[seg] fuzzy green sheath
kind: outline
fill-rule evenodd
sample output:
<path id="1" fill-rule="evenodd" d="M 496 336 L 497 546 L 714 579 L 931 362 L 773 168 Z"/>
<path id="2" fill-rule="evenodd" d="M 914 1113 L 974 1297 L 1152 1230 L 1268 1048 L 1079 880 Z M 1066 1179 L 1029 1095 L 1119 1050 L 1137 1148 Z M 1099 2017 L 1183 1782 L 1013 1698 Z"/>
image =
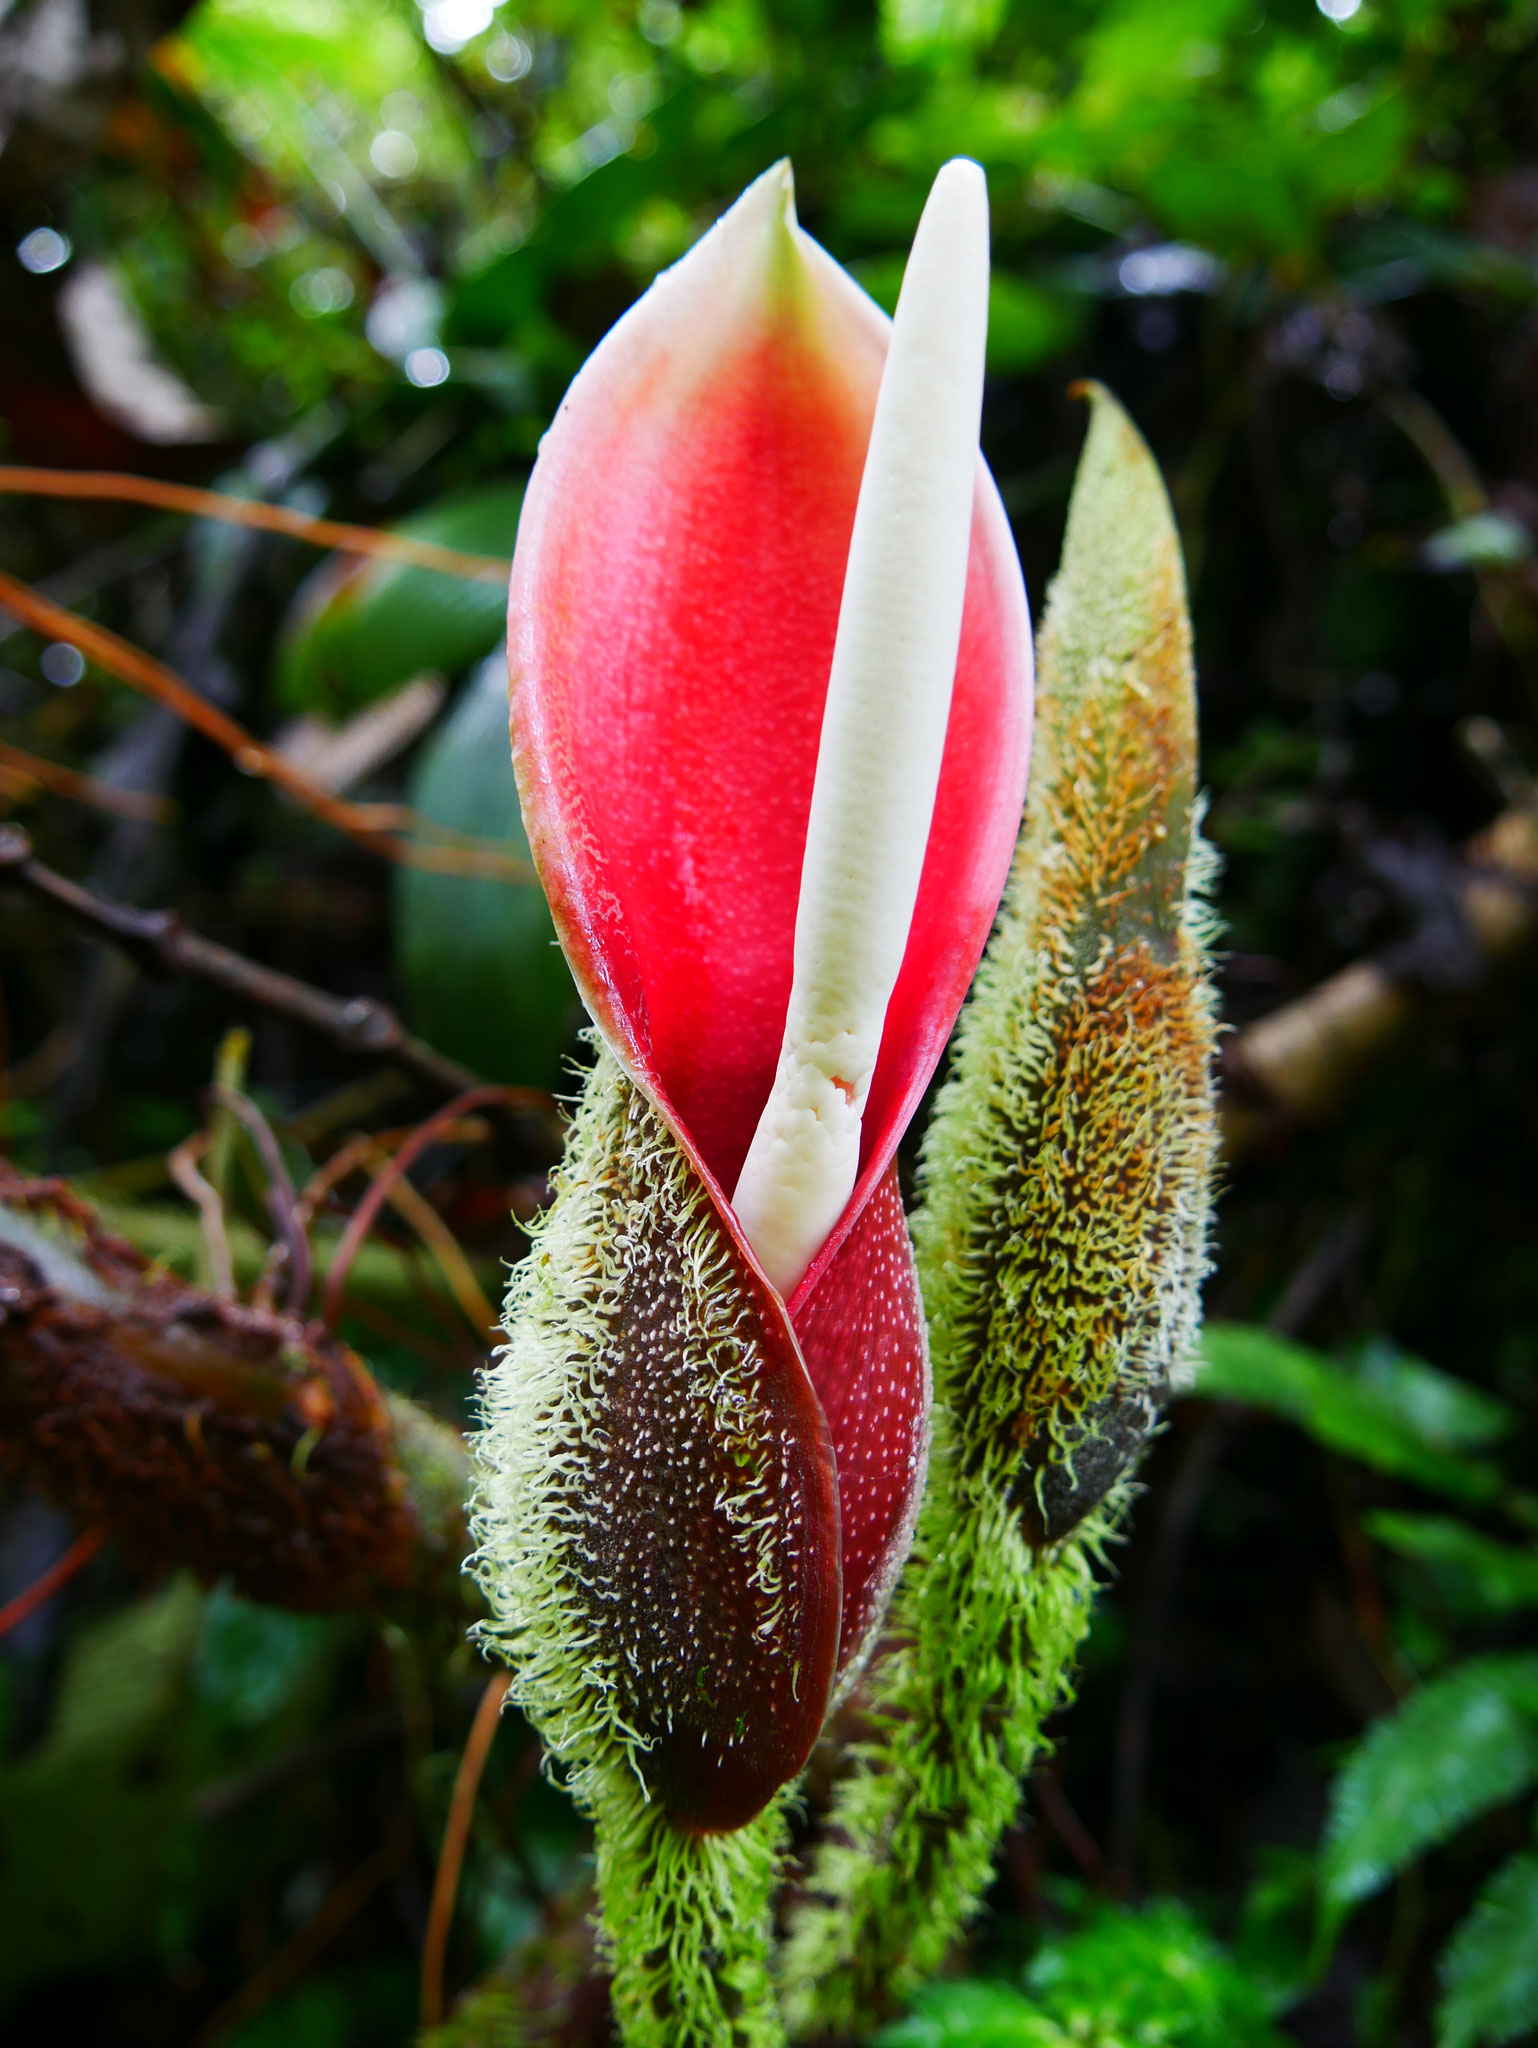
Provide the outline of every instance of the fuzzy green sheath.
<path id="1" fill-rule="evenodd" d="M 1089 1619 L 1095 1561 L 1128 1494 L 1128 1474 L 1164 1400 L 1195 1351 L 1214 1141 L 1203 850 L 1197 835 L 1195 701 L 1182 563 L 1167 499 L 1151 456 L 1117 404 L 1099 389 L 1038 649 L 1038 710 L 1027 816 L 997 929 L 964 1016 L 924 1149 L 916 1236 L 936 1388 L 934 1446 L 914 1553 L 899 1585 L 882 1653 L 866 1681 L 861 1720 L 807 1870 L 778 1971 L 792 2032 L 859 2033 L 934 1973 L 981 1898 L 1049 1715 L 1068 1695 L 1073 1660 Z"/>
<path id="2" fill-rule="evenodd" d="M 768 2048 L 783 2037 L 768 1973 L 771 1897 L 785 1825 L 781 1802 L 732 1834 L 700 1834 L 675 1824 L 645 1787 L 649 1746 L 636 1727 L 685 1713 L 711 1653 L 646 1620 L 644 1535 L 630 1536 L 629 1490 L 674 1474 L 680 1494 L 667 1510 L 704 1545 L 721 1538 L 686 1490 L 702 1490 L 748 1549 L 767 1627 L 781 1595 L 777 1524 L 764 1499 L 774 1475 L 756 1469 L 754 1336 L 691 1167 L 657 1111 L 602 1046 L 571 1131 L 555 1199 L 509 1286 L 506 1347 L 488 1380 L 477 1452 L 474 1569 L 491 1611 L 483 1635 L 516 1673 L 514 1692 L 579 1804 L 596 1819 L 598 1888 L 615 2011 L 627 2048 Z M 653 1345 L 646 1374 L 635 1374 L 637 1342 Z M 638 1418 L 636 1400 L 656 1396 L 658 1411 Z M 671 1424 L 675 1437 L 659 1454 L 656 1433 Z M 623 1448 L 638 1443 L 648 1469 Z"/>

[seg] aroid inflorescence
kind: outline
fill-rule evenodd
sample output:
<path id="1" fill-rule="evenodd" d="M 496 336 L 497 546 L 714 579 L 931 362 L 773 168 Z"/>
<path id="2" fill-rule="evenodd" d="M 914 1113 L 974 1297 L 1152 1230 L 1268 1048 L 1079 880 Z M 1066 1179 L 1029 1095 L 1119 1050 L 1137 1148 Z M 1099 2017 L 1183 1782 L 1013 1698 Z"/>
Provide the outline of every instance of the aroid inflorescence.
<path id="1" fill-rule="evenodd" d="M 599 1884 L 617 2017 L 630 2044 L 774 2043 L 784 2028 L 858 2027 L 936 1965 L 974 1903 L 1086 1621 L 1094 1556 L 1195 1330 L 1212 1144 L 1190 648 L 1178 547 L 1155 466 L 1114 402 L 1100 392 L 1043 636 L 1036 764 L 1022 833 L 1032 664 L 1024 592 L 1002 508 L 977 450 L 987 292 L 987 200 L 977 166 L 955 162 L 936 180 L 892 326 L 795 222 L 787 170 L 773 170 L 620 322 L 576 381 L 546 441 L 524 506 L 509 610 L 513 748 L 529 839 L 597 1046 L 551 1206 L 508 1294 L 507 1345 L 487 1380 L 476 1510 L 487 1639 L 513 1666 L 516 1696 L 597 1827 Z M 794 1785 L 838 1701 L 854 1739 L 800 1876 L 775 1991 L 770 1942 Z M 894 1164 L 987 941 L 1009 886 L 925 1143 L 915 1261 Z"/>

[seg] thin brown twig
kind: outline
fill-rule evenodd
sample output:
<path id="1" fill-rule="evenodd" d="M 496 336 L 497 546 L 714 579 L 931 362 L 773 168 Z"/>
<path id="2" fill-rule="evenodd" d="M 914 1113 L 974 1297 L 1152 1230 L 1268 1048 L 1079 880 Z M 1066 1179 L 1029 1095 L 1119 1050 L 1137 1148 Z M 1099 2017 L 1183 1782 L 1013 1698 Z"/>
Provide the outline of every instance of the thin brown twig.
<path id="1" fill-rule="evenodd" d="M 84 1567 L 101 1547 L 106 1533 L 97 1527 L 83 1532 L 63 1555 L 28 1587 L 0 1610 L 0 1638 L 23 1622 Z"/>
<path id="2" fill-rule="evenodd" d="M 46 468 L 0 465 L 0 493 L 134 503 L 279 533 L 325 548 L 384 559 L 472 581 L 505 581 L 511 564 L 504 558 L 466 552 L 428 541 L 307 515 L 289 508 L 124 473 L 56 471 Z"/>
<path id="3" fill-rule="evenodd" d="M 392 1705 L 319 1735 L 301 1741 L 237 1773 L 207 1783 L 194 1795 L 193 1806 L 200 1820 L 216 1823 L 264 1799 L 300 1778 L 331 1765 L 342 1756 L 390 1742 L 399 1738 L 401 1719 L 399 1709 Z"/>
<path id="4" fill-rule="evenodd" d="M 499 1318 L 479 1283 L 456 1237 L 439 1213 L 403 1174 L 393 1172 L 391 1155 L 377 1150 L 367 1153 L 364 1163 L 389 1180 L 387 1199 L 434 1258 L 446 1286 L 479 1342 L 489 1344 L 496 1340 Z"/>
<path id="5" fill-rule="evenodd" d="M 444 2010 L 444 1974 L 449 1934 L 475 1801 L 512 1676 L 504 1669 L 491 1677 L 482 1693 L 456 1776 L 437 1867 L 421 1961 L 420 2026 L 425 2029 L 439 2024 Z"/>
<path id="6" fill-rule="evenodd" d="M 499 1321 L 456 1237 L 438 1212 L 405 1178 L 396 1176 L 391 1182 L 387 1199 L 432 1254 L 448 1288 L 479 1341 L 493 1342 Z M 411 1135 L 410 1129 L 388 1134 L 362 1134 L 345 1145 L 309 1180 L 297 1204 L 301 1223 L 307 1225 L 317 1206 L 351 1173 L 367 1169 L 377 1175 L 388 1169 L 393 1149 Z M 487 1126 L 478 1118 L 444 1128 L 439 1137 L 477 1142 L 486 1138 Z"/>
<path id="7" fill-rule="evenodd" d="M 431 1253 L 450 1292 L 477 1339 L 486 1346 L 497 1342 L 500 1318 L 479 1283 L 457 1238 L 434 1206 L 414 1186 L 407 1177 L 394 1176 L 388 1199 Z M 380 1163 L 388 1171 L 390 1161 Z"/>
<path id="8" fill-rule="evenodd" d="M 17 825 L 0 825 L 0 877 L 20 884 L 94 934 L 107 939 L 154 972 L 193 975 L 239 998 L 314 1029 L 353 1054 L 391 1060 L 437 1094 L 457 1093 L 480 1084 L 477 1075 L 408 1033 L 395 1011 L 370 998 L 343 999 L 256 962 L 187 928 L 173 911 L 137 909 L 102 898 L 36 860 L 29 836 Z M 553 1099 L 537 1091 L 523 1090 L 517 1105 L 541 1116 L 553 1115 Z"/>
<path id="9" fill-rule="evenodd" d="M 221 1300 L 234 1300 L 236 1295 L 232 1256 L 221 1197 L 216 1187 L 198 1170 L 198 1163 L 206 1153 L 211 1142 L 209 1132 L 199 1131 L 177 1145 L 167 1156 L 166 1166 L 175 1187 L 195 1205 L 199 1213 L 210 1290 Z"/>
<path id="10" fill-rule="evenodd" d="M 357 805 L 326 790 L 183 681 L 176 673 L 116 634 L 47 599 L 23 583 L 0 570 L 0 605 L 33 629 L 72 644 L 110 674 L 164 706 L 227 754 L 239 770 L 272 783 L 303 809 L 368 850 L 403 865 L 482 879 L 523 882 L 533 879 L 529 864 L 486 842 L 465 842 L 463 835 L 449 834 L 402 806 Z"/>
<path id="11" fill-rule="evenodd" d="M 71 1066 L 78 1055 L 79 1033 L 71 1023 L 61 1021 L 27 1054 L 0 1075 L 0 1101 L 11 1102 L 27 1100 L 48 1088 Z"/>
<path id="12" fill-rule="evenodd" d="M 1088 1828 L 1069 1801 L 1052 1766 L 1048 1765 L 1036 1773 L 1031 1781 L 1042 1815 L 1073 1858 L 1086 1882 L 1098 1889 L 1103 1888 L 1107 1881 L 1107 1869 L 1104 1857 Z"/>
<path id="13" fill-rule="evenodd" d="M 348 1314 L 366 1330 L 390 1344 L 407 1350 L 439 1371 L 463 1376 L 467 1364 L 466 1355 L 442 1335 L 429 1333 L 382 1309 L 376 1301 L 362 1294 L 351 1297 Z"/>
<path id="14" fill-rule="evenodd" d="M 405 1125 L 393 1129 L 361 1133 L 349 1139 L 312 1174 L 299 1196 L 299 1212 L 306 1229 L 322 1206 L 349 1175 L 372 1163 L 374 1155 L 386 1157 L 411 1134 L 416 1125 Z M 442 1134 L 445 1141 L 475 1143 L 484 1139 L 487 1127 L 482 1119 L 472 1117 L 445 1130 Z"/>
<path id="15" fill-rule="evenodd" d="M 527 1089 L 484 1084 L 465 1091 L 417 1127 L 374 1181 L 348 1222 L 328 1273 L 322 1312 L 326 1324 L 335 1329 L 345 1300 L 348 1273 L 393 1187 L 428 1146 L 442 1139 L 445 1129 L 469 1110 L 498 1102 L 517 1109 L 539 1106 L 538 1092 Z"/>
<path id="16" fill-rule="evenodd" d="M 210 1099 L 235 1117 L 255 1144 L 267 1177 L 265 1203 L 287 1263 L 287 1306 L 292 1314 L 303 1315 L 307 1304 L 313 1277 L 313 1265 L 307 1235 L 298 1215 L 298 1197 L 274 1133 L 258 1107 L 242 1091 L 217 1083 L 209 1091 Z M 270 1282 L 265 1271 L 256 1296 L 260 1303 Z"/>
<path id="17" fill-rule="evenodd" d="M 1379 401 L 1388 417 L 1407 437 L 1430 469 L 1442 491 L 1451 517 L 1457 521 L 1467 520 L 1489 509 L 1490 497 L 1474 463 L 1446 421 L 1420 394 L 1407 388 L 1386 393 Z M 1479 601 L 1488 621 L 1532 687 L 1538 680 L 1535 654 L 1538 650 L 1531 601 L 1521 579 L 1506 569 L 1487 566 L 1475 572 Z"/>
<path id="18" fill-rule="evenodd" d="M 122 818 L 164 823 L 175 817 L 178 807 L 173 800 L 150 792 L 125 789 L 32 754 L 0 738 L 0 792 L 23 801 L 42 790 Z"/>

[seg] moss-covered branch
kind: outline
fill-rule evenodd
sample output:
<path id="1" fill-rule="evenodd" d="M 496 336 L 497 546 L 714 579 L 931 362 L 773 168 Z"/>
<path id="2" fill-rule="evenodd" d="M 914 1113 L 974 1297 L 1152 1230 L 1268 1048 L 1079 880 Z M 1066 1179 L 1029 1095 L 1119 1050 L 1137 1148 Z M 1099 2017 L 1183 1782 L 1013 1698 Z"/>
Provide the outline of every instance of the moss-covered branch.
<path id="1" fill-rule="evenodd" d="M 0 1162 L 0 1450 L 11 1469 L 88 1525 L 104 1529 L 151 1569 L 189 1566 L 206 1580 L 227 1574 L 248 1597 L 310 1610 L 419 1601 L 458 1603 L 468 1463 L 458 1433 L 415 1404 L 381 1391 L 359 1357 L 322 1325 L 224 1300 L 149 1264 L 60 1181 L 27 1178 Z"/>

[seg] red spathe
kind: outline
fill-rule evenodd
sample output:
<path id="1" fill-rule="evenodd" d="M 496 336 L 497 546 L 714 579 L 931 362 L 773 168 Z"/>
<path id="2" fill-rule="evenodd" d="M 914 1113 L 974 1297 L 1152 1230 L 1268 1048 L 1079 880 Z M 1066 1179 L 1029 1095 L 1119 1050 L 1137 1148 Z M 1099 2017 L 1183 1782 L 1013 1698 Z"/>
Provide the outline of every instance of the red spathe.
<path id="1" fill-rule="evenodd" d="M 669 1121 L 706 1180 L 725 1231 L 742 1243 L 728 1199 L 771 1085 L 785 1021 L 805 833 L 849 541 L 886 344 L 886 317 L 793 222 L 784 174 L 772 172 L 616 326 L 579 375 L 545 439 L 523 508 L 508 613 L 513 749 L 529 838 L 568 958 L 599 1028 Z M 787 1307 L 784 1371 L 806 1370 L 828 1417 L 839 1473 L 843 1529 L 823 1532 L 844 1585 L 840 1666 L 857 1652 L 908 1540 L 921 1470 L 928 1395 L 923 1323 L 892 1157 L 942 1052 L 991 926 L 1018 831 L 1030 741 L 1030 638 L 1023 583 L 998 494 L 980 461 L 962 638 L 946 746 L 919 898 L 863 1123 L 860 1181 L 840 1221 Z"/>

